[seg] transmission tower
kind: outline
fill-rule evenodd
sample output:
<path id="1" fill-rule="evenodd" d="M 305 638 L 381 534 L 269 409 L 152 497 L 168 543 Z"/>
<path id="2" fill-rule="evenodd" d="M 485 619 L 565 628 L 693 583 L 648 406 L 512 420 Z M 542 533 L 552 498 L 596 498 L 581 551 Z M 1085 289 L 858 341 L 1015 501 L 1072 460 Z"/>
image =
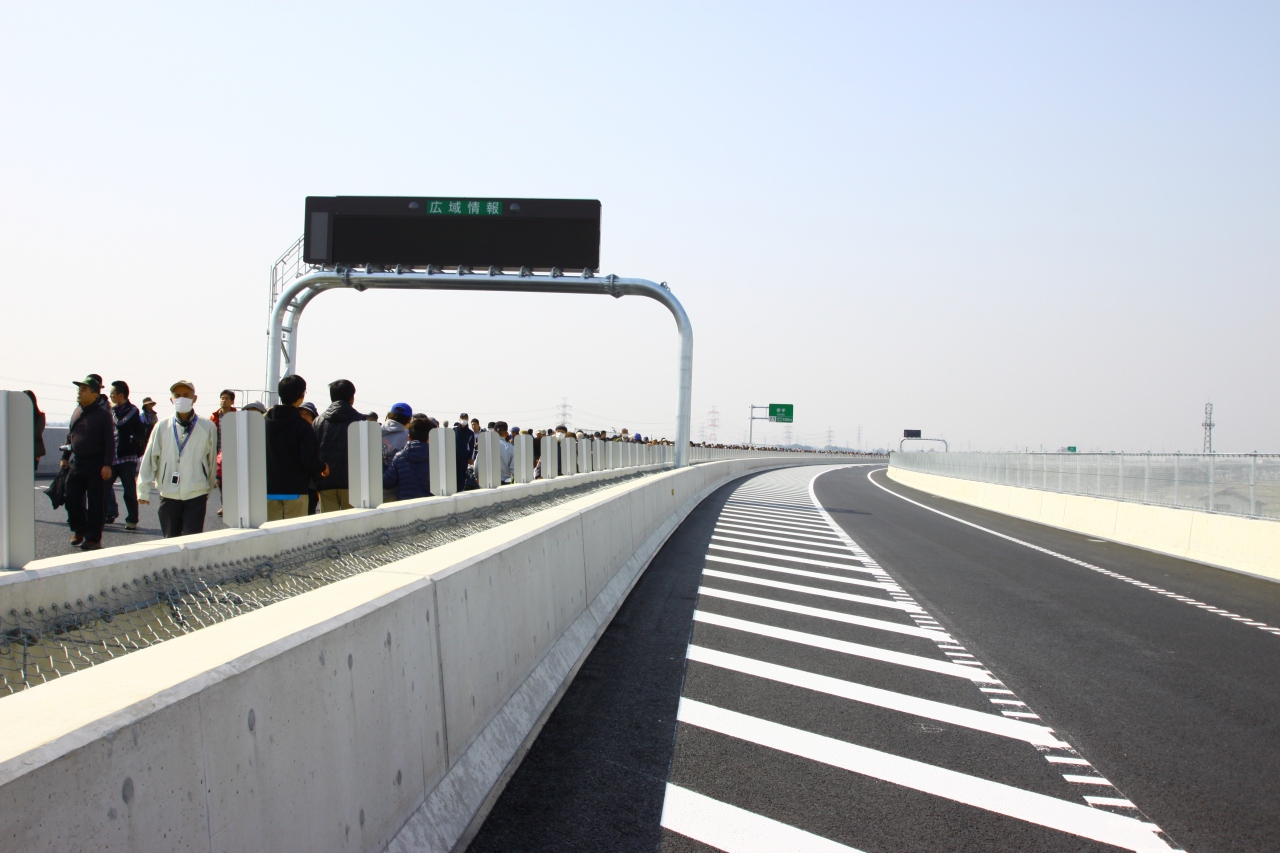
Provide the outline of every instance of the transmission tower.
<path id="1" fill-rule="evenodd" d="M 562 397 L 562 402 L 558 407 L 559 421 L 558 423 L 563 425 L 567 428 L 572 426 L 570 422 L 572 406 L 568 404 L 567 397 Z"/>
<path id="2" fill-rule="evenodd" d="M 1208 454 L 1213 452 L 1212 445 L 1212 430 L 1215 425 L 1213 421 L 1213 404 L 1210 402 L 1205 404 L 1204 415 L 1204 420 L 1201 425 L 1204 429 L 1203 452 Z"/>
<path id="3" fill-rule="evenodd" d="M 790 447 L 793 443 L 792 434 L 792 427 L 789 423 L 785 428 L 784 433 L 784 446 Z"/>
<path id="4" fill-rule="evenodd" d="M 857 448 L 860 452 L 862 449 L 862 426 L 860 423 L 857 428 Z"/>
<path id="5" fill-rule="evenodd" d="M 832 428 L 828 427 L 827 434 L 826 449 L 832 449 L 834 442 Z"/>
<path id="6" fill-rule="evenodd" d="M 706 426 L 707 441 L 712 444 L 717 443 L 718 435 L 718 412 L 717 408 L 714 404 L 707 415 Z"/>

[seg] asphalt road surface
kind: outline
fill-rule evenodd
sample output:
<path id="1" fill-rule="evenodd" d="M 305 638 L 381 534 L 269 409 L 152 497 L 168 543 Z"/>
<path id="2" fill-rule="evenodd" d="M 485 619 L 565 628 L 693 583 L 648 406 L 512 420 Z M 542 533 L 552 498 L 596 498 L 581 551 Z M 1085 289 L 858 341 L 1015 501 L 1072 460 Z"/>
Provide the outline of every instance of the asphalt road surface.
<path id="1" fill-rule="evenodd" d="M 79 549 L 70 545 L 71 532 L 68 525 L 65 507 L 54 510 L 44 490 L 50 485 L 50 480 L 37 480 L 35 490 L 36 560 L 63 555 L 80 553 Z M 125 510 L 120 483 L 116 483 L 115 492 L 120 512 L 117 523 L 104 527 L 103 546 L 107 548 L 131 544 L 150 539 L 156 539 L 162 536 L 157 514 L 159 496 L 153 491 L 150 505 L 139 505 L 139 527 L 132 531 L 125 529 Z M 217 490 L 210 495 L 206 508 L 205 531 L 225 529 L 222 519 L 215 514 L 222 505 Z"/>
<path id="2" fill-rule="evenodd" d="M 978 510 L 901 487 L 874 465 L 766 472 L 725 486 L 694 511 L 655 558 L 570 686 L 468 849 L 473 851 L 536 850 L 918 851 L 923 850 L 1280 850 L 1280 585 Z"/>

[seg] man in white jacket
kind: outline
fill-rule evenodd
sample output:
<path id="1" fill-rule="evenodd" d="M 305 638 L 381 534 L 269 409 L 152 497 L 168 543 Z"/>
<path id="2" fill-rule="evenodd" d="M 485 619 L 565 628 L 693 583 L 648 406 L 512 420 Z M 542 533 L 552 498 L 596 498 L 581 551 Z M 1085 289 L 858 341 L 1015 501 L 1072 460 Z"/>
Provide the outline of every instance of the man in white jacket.
<path id="1" fill-rule="evenodd" d="M 169 538 L 203 532 L 208 493 L 215 484 L 218 436 L 216 427 L 211 421 L 199 418 L 193 409 L 196 398 L 194 386 L 189 380 L 179 380 L 170 387 L 176 415 L 159 421 L 152 431 L 140 463 L 137 488 L 140 503 L 149 504 L 153 484 L 160 492 L 159 518 L 164 538 Z"/>

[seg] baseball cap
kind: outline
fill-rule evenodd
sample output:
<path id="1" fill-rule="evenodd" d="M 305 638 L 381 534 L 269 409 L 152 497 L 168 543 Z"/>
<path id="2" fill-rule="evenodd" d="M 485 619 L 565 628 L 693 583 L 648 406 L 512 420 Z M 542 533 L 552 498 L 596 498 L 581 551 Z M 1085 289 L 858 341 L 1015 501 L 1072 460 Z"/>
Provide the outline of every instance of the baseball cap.
<path id="1" fill-rule="evenodd" d="M 90 373 L 83 381 L 73 381 L 74 385 L 87 388 L 96 393 L 101 393 L 101 379 Z"/>
<path id="2" fill-rule="evenodd" d="M 469 419 L 469 415 L 465 412 L 464 412 L 459 415 L 460 420 L 466 421 Z"/>
<path id="3" fill-rule="evenodd" d="M 171 384 L 170 389 L 172 394 L 176 388 L 180 386 L 184 386 L 190 389 L 194 393 L 196 389 L 194 385 L 190 380 L 181 379 Z"/>
<path id="4" fill-rule="evenodd" d="M 390 412 L 405 417 L 413 417 L 413 410 L 409 404 L 402 402 L 397 402 L 390 408 Z"/>

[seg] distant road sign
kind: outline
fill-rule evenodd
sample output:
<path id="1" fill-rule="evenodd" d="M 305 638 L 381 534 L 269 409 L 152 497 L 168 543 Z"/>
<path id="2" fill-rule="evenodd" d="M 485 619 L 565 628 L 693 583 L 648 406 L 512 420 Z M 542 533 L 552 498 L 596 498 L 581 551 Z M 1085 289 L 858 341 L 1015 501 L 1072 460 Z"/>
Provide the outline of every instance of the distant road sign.
<path id="1" fill-rule="evenodd" d="M 793 423 L 794 408 L 794 404 L 769 404 L 769 419 L 772 422 L 787 423 Z"/>
<path id="2" fill-rule="evenodd" d="M 905 429 L 903 437 L 909 439 L 913 438 L 917 439 L 922 437 L 922 431 L 918 429 Z"/>
<path id="3" fill-rule="evenodd" d="M 599 269 L 601 205 L 598 200 L 338 196 L 334 197 L 306 197 L 304 262 L 317 265 L 378 265 L 388 269 L 398 266 L 469 266 L 482 273 L 489 268 L 544 270 L 558 268 L 568 273 Z"/>
<path id="4" fill-rule="evenodd" d="M 1068 446 L 1067 448 L 1067 452 L 1072 453 L 1076 453 L 1077 451 L 1077 446 Z"/>

